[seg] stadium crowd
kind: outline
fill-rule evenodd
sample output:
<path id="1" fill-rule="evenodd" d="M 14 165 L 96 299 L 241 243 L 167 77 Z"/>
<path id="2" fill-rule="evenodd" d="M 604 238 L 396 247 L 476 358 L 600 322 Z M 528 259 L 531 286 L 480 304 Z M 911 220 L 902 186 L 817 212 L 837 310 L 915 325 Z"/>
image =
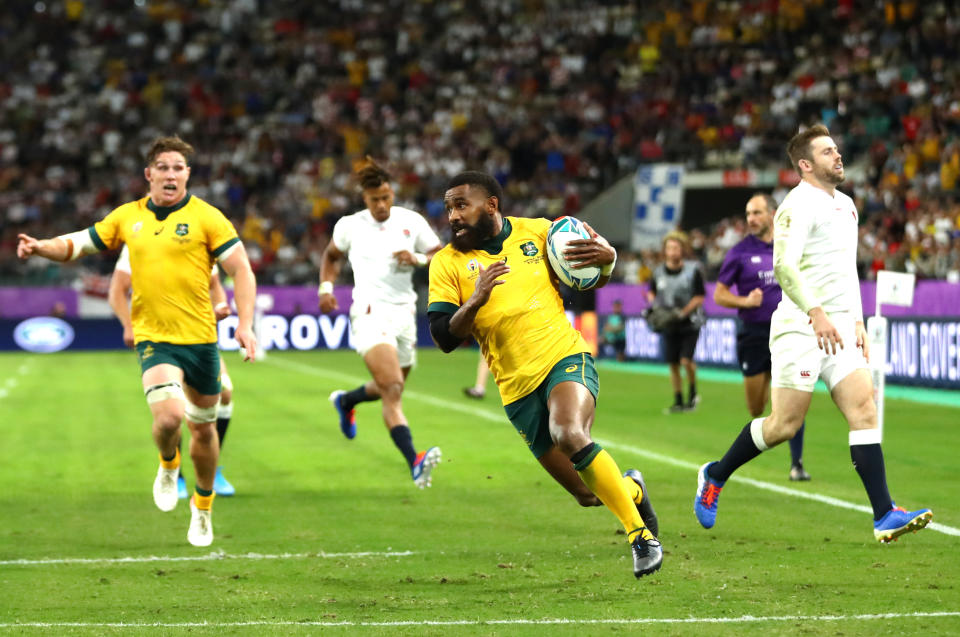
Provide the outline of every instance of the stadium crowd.
<path id="1" fill-rule="evenodd" d="M 960 267 L 960 84 L 956 64 L 960 15 L 953 3 L 881 0 L 744 0 L 740 1 L 490 0 L 467 3 L 350 0 L 279 4 L 263 0 L 201 1 L 188 7 L 163 1 L 67 0 L 3 4 L 0 16 L 0 281 L 55 282 L 77 276 L 78 270 L 16 263 L 13 249 L 18 231 L 47 237 L 98 220 L 115 205 L 144 195 L 143 149 L 158 134 L 178 133 L 198 148 L 190 191 L 219 207 L 236 223 L 262 284 L 316 283 L 320 258 L 335 221 L 361 206 L 351 177 L 353 162 L 369 153 L 389 166 L 398 184 L 398 200 L 424 212 L 444 240 L 449 236 L 440 196 L 447 177 L 468 166 L 496 174 L 506 189 L 506 214 L 553 217 L 577 211 L 603 189 L 644 162 L 679 161 L 691 168 L 788 167 L 782 146 L 800 124 L 822 121 L 833 129 L 848 165 L 857 164 L 863 177 L 848 186 L 863 216 L 861 264 L 865 276 L 883 267 L 943 278 Z M 732 219 L 690 233 L 694 249 L 711 272 L 744 228 Z M 642 279 L 654 257 L 640 254 L 620 267 L 627 280 Z M 113 260 L 84 264 L 108 272 Z"/>

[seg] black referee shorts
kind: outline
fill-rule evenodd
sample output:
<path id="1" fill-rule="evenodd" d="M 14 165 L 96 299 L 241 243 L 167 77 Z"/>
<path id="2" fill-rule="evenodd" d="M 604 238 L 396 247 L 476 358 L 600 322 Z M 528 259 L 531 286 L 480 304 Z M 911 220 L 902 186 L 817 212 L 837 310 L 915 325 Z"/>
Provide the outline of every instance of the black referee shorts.
<path id="1" fill-rule="evenodd" d="M 700 328 L 672 332 L 667 331 L 661 334 L 661 341 L 663 345 L 664 358 L 667 363 L 679 363 L 681 359 L 693 359 L 696 346 L 699 337 Z"/>
<path id="2" fill-rule="evenodd" d="M 771 358 L 769 346 L 770 330 L 770 323 L 766 322 L 759 323 L 741 322 L 737 340 L 737 353 L 741 371 L 743 376 L 747 377 L 771 371 Z"/>

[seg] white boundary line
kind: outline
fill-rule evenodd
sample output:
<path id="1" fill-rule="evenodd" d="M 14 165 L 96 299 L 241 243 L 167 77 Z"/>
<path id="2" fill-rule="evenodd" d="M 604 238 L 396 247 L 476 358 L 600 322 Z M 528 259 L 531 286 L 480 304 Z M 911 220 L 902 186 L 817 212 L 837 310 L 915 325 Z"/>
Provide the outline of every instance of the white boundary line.
<path id="1" fill-rule="evenodd" d="M 221 552 L 215 552 L 200 556 L 146 556 L 111 558 L 100 558 L 22 559 L 0 561 L 0 566 L 61 565 L 84 564 L 116 564 L 162 562 L 218 561 L 227 560 L 267 560 L 320 558 L 324 559 L 337 558 L 381 557 L 404 557 L 414 555 L 413 551 L 361 552 L 340 552 L 330 553 L 322 551 L 316 552 L 271 554 L 249 553 L 232 555 Z"/>
<path id="2" fill-rule="evenodd" d="M 794 489 L 771 483 L 735 475 L 729 481 L 748 484 L 757 488 L 785 495 L 814 501 L 843 509 L 872 514 L 872 509 L 864 505 L 856 504 L 825 495 Z M 504 412 L 494 412 L 481 407 L 462 404 L 415 391 L 404 390 L 404 396 L 442 408 L 460 412 L 498 423 L 510 424 Z M 648 460 L 696 472 L 700 465 L 669 456 L 646 450 L 606 439 L 594 439 L 603 446 L 637 455 Z M 354 383 L 367 382 L 363 378 L 315 367 L 294 361 L 272 358 L 267 358 L 265 362 L 278 366 L 318 376 Z M 926 528 L 948 535 L 960 537 L 960 528 L 932 522 Z"/>
<path id="3" fill-rule="evenodd" d="M 0 623 L 0 628 L 59 628 L 63 627 L 144 628 L 160 627 L 169 628 L 212 628 L 270 626 L 349 627 L 460 626 L 515 625 L 621 625 L 678 624 L 743 624 L 747 623 L 808 621 L 827 622 L 960 617 L 960 611 L 835 615 L 802 615 L 718 617 L 591 619 L 548 618 L 531 619 L 451 620 L 446 621 L 436 620 L 380 622 L 370 621 L 273 621 L 259 620 L 227 622 L 46 622 Z"/>

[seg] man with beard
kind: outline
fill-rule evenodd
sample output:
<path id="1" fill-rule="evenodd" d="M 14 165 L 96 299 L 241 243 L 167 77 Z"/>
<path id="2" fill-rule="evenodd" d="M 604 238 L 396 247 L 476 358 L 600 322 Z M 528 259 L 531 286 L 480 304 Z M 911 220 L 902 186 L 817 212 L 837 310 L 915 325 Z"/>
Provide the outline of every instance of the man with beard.
<path id="1" fill-rule="evenodd" d="M 739 323 L 737 352 L 743 378 L 747 405 L 752 419 L 762 414 L 769 397 L 771 377 L 771 363 L 769 343 L 771 316 L 783 296 L 773 272 L 773 216 L 777 207 L 772 195 L 757 192 L 748 201 L 746 207 L 746 219 L 750 234 L 728 251 L 719 272 L 713 300 L 719 305 L 738 309 Z M 789 440 L 791 458 L 790 481 L 804 481 L 811 478 L 802 465 L 803 434 L 806 426 L 802 423 L 795 436 Z M 730 290 L 733 284 L 737 289 L 736 295 Z"/>
<path id="2" fill-rule="evenodd" d="M 416 294 L 412 281 L 414 267 L 425 266 L 442 245 L 424 217 L 415 211 L 394 205 L 394 195 L 389 174 L 369 158 L 358 172 L 362 198 L 368 208 L 342 218 L 335 225 L 332 238 L 323 254 L 320 272 L 319 305 L 322 312 L 329 313 L 338 309 L 338 302 L 333 293 L 333 284 L 339 274 L 342 260 L 348 257 L 355 277 L 349 321 L 353 342 L 372 376 L 372 380 L 350 391 L 336 390 L 328 397 L 338 413 L 341 432 L 348 440 L 356 436 L 355 406 L 361 402 L 381 400 L 383 420 L 394 443 L 403 456 L 416 486 L 422 489 L 431 485 L 432 470 L 440 462 L 441 450 L 434 446 L 417 454 L 401 402 L 404 385 L 416 358 Z"/>
<path id="3" fill-rule="evenodd" d="M 606 505 L 622 523 L 631 547 L 636 578 L 657 571 L 663 562 L 657 522 L 642 475 L 633 469 L 622 475 L 612 457 L 590 438 L 599 386 L 596 368 L 589 347 L 565 316 L 556 278 L 545 259 L 549 220 L 508 217 L 501 215 L 502 189 L 492 175 L 471 171 L 458 174 L 448 184 L 444 199 L 453 235 L 450 244 L 436 254 L 430 268 L 429 314 L 431 334 L 444 353 L 452 351 L 471 335 L 476 339 L 496 381 L 507 416 L 546 471 L 583 506 Z M 579 267 L 600 266 L 602 274 L 599 287 L 608 282 L 617 254 L 605 239 L 590 230 L 592 239 L 571 241 L 564 256 Z"/>
<path id="4" fill-rule="evenodd" d="M 774 274 L 784 294 L 771 320 L 772 410 L 768 418 L 756 418 L 747 424 L 722 459 L 701 466 L 693 510 L 704 529 L 715 524 L 719 495 L 727 479 L 738 468 L 767 449 L 794 436 L 806 417 L 817 378 L 822 378 L 848 424 L 850 455 L 872 505 L 875 540 L 887 543 L 905 533 L 924 528 L 934 516 L 928 508 L 910 511 L 895 506 L 888 491 L 871 376 L 868 370 L 869 342 L 864 328 L 856 260 L 858 213 L 851 198 L 835 189 L 845 179 L 841 156 L 825 125 L 816 125 L 793 136 L 786 151 L 802 180 L 781 203 L 774 219 Z"/>

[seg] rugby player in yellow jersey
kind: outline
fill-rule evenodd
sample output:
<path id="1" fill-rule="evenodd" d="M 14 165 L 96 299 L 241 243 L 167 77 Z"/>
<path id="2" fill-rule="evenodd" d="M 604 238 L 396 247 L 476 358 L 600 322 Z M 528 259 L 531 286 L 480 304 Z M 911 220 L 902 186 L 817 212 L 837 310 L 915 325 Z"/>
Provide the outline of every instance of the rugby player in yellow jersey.
<path id="1" fill-rule="evenodd" d="M 444 199 L 453 235 L 451 241 L 431 261 L 428 312 L 433 339 L 444 352 L 450 352 L 471 335 L 478 341 L 498 386 L 507 416 L 546 471 L 584 506 L 606 505 L 623 524 L 632 550 L 634 574 L 637 578 L 660 569 L 663 549 L 657 539 L 658 525 L 641 473 L 631 469 L 622 476 L 616 462 L 590 436 L 599 388 L 597 371 L 589 347 L 565 316 L 556 278 L 548 264 L 545 247 L 549 220 L 508 217 L 501 215 L 502 189 L 493 176 L 468 170 L 449 181 Z M 592 231 L 593 239 L 572 242 L 565 255 L 580 266 L 601 266 L 601 286 L 607 282 L 617 254 L 607 241 Z"/>
<path id="2" fill-rule="evenodd" d="M 18 256 L 23 259 L 35 254 L 61 263 L 100 250 L 117 249 L 124 243 L 129 247 L 133 293 L 131 311 L 135 345 L 141 365 L 143 389 L 153 417 L 152 434 L 161 456 L 153 491 L 155 505 L 165 512 L 176 508 L 180 426 L 185 415 L 191 433 L 190 452 L 196 472 L 196 488 L 190 503 L 191 515 L 187 541 L 196 546 L 209 546 L 213 539 L 211 514 L 214 480 L 219 451 L 215 426 L 221 385 L 216 325 L 209 289 L 211 267 L 216 260 L 234 280 L 239 322 L 234 336 L 251 361 L 257 346 L 252 327 L 256 282 L 244 249 L 233 226 L 220 211 L 186 191 L 193 148 L 178 137 L 160 137 L 150 145 L 144 175 L 149 184 L 149 195 L 119 207 L 88 229 L 42 241 L 25 234 L 19 234 Z"/>

